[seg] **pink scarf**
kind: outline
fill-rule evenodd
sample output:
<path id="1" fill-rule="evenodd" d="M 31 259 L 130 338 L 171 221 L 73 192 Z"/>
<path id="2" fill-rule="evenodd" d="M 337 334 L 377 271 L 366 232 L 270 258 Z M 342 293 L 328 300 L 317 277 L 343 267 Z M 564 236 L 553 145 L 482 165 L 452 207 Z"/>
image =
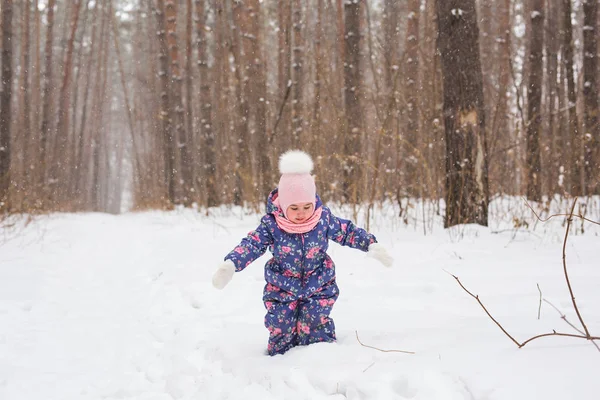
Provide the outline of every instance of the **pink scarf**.
<path id="1" fill-rule="evenodd" d="M 322 211 L 322 207 L 318 207 L 310 218 L 305 221 L 301 223 L 295 223 L 289 220 L 283 216 L 281 212 L 274 213 L 277 225 L 283 230 L 288 233 L 292 233 L 296 234 L 305 233 L 310 231 L 316 226 L 320 219 Z M 278 199 L 274 199 L 274 203 L 279 209 L 280 207 Z"/>

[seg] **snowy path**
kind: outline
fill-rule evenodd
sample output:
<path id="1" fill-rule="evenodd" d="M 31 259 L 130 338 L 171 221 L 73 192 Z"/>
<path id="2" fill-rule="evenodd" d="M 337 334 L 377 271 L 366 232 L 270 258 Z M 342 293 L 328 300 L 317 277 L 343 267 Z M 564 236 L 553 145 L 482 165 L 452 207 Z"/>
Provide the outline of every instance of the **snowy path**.
<path id="1" fill-rule="evenodd" d="M 92 214 L 51 216 L 32 223 L 17 237 L 0 245 L 0 400 L 140 399 L 488 399 L 598 399 L 600 354 L 590 343 L 572 338 L 544 338 L 519 350 L 498 330 L 474 302 L 443 269 L 459 275 L 467 287 L 479 294 L 496 317 L 520 340 L 553 329 L 573 333 L 554 310 L 544 305 L 541 319 L 537 321 L 538 283 L 546 297 L 576 322 L 562 274 L 560 229 L 542 238 L 524 234 L 511 241 L 511 234 L 493 235 L 486 229 L 468 227 L 473 231 L 454 243 L 444 231 L 426 237 L 409 229 L 391 229 L 384 222 L 372 229 L 396 257 L 396 266 L 389 271 L 361 253 L 331 244 L 331 254 L 336 261 L 341 295 L 332 315 L 336 323 L 339 343 L 308 346 L 273 358 L 264 355 L 267 333 L 263 326 L 262 277 L 263 257 L 241 274 L 221 293 L 210 286 L 210 276 L 220 259 L 257 221 L 256 216 L 207 218 L 187 213 L 146 213 L 115 216 Z M 569 248 L 569 265 L 578 301 L 591 333 L 600 335 L 600 263 L 597 256 L 598 232 L 571 238 Z M 360 346 L 355 337 L 356 330 L 364 343 L 384 349 L 412 350 L 417 354 L 385 353 Z"/>

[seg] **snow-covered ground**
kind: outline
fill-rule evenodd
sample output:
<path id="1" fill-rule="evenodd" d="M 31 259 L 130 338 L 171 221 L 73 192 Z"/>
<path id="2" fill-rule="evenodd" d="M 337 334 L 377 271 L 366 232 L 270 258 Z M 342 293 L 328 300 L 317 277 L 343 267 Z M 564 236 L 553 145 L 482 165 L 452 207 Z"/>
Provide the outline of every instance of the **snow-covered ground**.
<path id="1" fill-rule="evenodd" d="M 188 211 L 129 213 L 118 216 L 99 214 L 59 214 L 37 218 L 26 226 L 4 227 L 0 239 L 0 400 L 140 399 L 387 399 L 588 400 L 600 398 L 600 351 L 586 340 L 564 337 L 548 337 L 535 340 L 519 350 L 447 272 L 457 275 L 518 341 L 554 330 L 576 334 L 545 301 L 538 320 L 540 293 L 579 327 L 564 278 L 562 266 L 563 219 L 554 219 L 542 225 L 522 204 L 507 208 L 498 200 L 489 228 L 468 225 L 444 231 L 437 220 L 426 236 L 419 224 L 398 222 L 391 207 L 376 214 L 370 229 L 395 257 L 395 266 L 389 270 L 364 254 L 332 243 L 330 251 L 336 263 L 341 294 L 332 314 L 337 327 L 338 343 L 295 348 L 282 356 L 266 357 L 267 330 L 263 327 L 262 273 L 266 255 L 240 274 L 221 292 L 210 286 L 211 275 L 223 256 L 258 222 L 259 215 L 245 215 L 239 210 L 214 210 L 210 216 Z M 600 336 L 600 228 L 586 223 L 584 233 L 570 235 L 567 247 L 568 268 L 580 311 L 592 335 Z M 530 228 L 508 229 L 516 215 Z M 416 353 L 383 352 L 360 345 L 355 332 L 364 344 L 386 350 L 412 351 Z"/>

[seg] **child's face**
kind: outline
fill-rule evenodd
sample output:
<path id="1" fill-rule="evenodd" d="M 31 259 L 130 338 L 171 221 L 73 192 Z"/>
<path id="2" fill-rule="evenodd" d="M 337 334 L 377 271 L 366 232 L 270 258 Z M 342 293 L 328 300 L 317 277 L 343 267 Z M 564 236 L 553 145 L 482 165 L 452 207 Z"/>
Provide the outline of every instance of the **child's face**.
<path id="1" fill-rule="evenodd" d="M 311 217 L 313 213 L 314 209 L 313 203 L 308 202 L 306 203 L 300 203 L 292 204 L 287 208 L 286 212 L 288 220 L 295 223 L 301 223 L 305 221 Z"/>

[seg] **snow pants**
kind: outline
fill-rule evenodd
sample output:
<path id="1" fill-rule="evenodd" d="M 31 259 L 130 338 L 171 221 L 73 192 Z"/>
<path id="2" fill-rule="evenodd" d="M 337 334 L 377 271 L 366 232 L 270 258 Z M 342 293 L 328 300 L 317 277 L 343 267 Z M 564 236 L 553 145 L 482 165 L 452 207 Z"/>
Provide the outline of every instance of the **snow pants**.
<path id="1" fill-rule="evenodd" d="M 291 348 L 300 345 L 307 345 L 319 342 L 332 342 L 336 340 L 334 322 L 329 316 L 333 306 L 339 295 L 339 291 L 335 280 L 318 289 L 308 297 L 296 296 L 270 284 L 265 287 L 263 299 L 267 312 L 265 319 L 265 325 L 270 333 L 268 345 L 268 354 L 272 356 L 278 354 L 283 354 Z"/>

